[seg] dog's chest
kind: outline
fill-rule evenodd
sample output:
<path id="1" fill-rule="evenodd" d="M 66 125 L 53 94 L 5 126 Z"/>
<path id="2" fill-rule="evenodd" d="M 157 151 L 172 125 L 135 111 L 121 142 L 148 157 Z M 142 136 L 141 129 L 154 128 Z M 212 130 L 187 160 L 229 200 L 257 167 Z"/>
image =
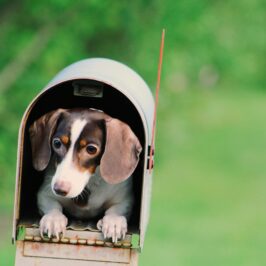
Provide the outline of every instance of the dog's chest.
<path id="1" fill-rule="evenodd" d="M 97 216 L 103 212 L 104 210 L 104 202 L 102 201 L 96 200 L 91 197 L 92 198 L 89 198 L 87 203 L 88 204 L 81 206 L 71 199 L 60 199 L 60 203 L 62 204 L 64 211 L 73 216 L 77 218 L 89 218 Z"/>
<path id="2" fill-rule="evenodd" d="M 60 198 L 60 200 L 59 200 L 63 207 L 66 212 L 75 217 L 80 218 L 86 219 L 87 218 L 91 218 L 99 215 L 102 214 L 111 203 L 111 199 L 113 198 L 114 194 L 114 190 L 113 188 L 108 186 L 109 185 L 100 184 L 96 187 L 93 186 L 94 184 L 91 187 L 91 189 L 89 193 L 88 199 L 86 204 L 80 204 L 76 201 L 72 199 L 66 198 Z"/>

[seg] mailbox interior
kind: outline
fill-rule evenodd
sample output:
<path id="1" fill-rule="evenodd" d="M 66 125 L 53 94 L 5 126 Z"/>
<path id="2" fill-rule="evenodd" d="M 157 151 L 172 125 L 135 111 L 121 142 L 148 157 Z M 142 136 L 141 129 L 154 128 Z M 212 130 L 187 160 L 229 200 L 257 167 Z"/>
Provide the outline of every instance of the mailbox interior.
<path id="1" fill-rule="evenodd" d="M 141 201 L 142 189 L 145 161 L 146 148 L 145 141 L 145 135 L 143 122 L 136 108 L 130 100 L 126 96 L 116 89 L 107 84 L 99 82 L 103 89 L 103 97 L 94 97 L 74 96 L 73 79 L 57 85 L 43 92 L 34 103 L 25 121 L 23 121 L 25 128 L 23 138 L 21 167 L 21 180 L 19 189 L 20 193 L 18 215 L 18 225 L 24 224 L 35 223 L 40 219 L 37 208 L 36 201 L 36 195 L 43 179 L 43 172 L 39 172 L 34 169 L 32 165 L 32 157 L 28 130 L 30 125 L 37 119 L 50 111 L 60 108 L 74 108 L 78 107 L 93 108 L 101 110 L 113 117 L 117 118 L 127 123 L 132 129 L 141 142 L 143 148 L 138 165 L 134 173 L 134 186 L 135 202 L 129 225 L 129 233 L 139 233 L 140 223 Z"/>

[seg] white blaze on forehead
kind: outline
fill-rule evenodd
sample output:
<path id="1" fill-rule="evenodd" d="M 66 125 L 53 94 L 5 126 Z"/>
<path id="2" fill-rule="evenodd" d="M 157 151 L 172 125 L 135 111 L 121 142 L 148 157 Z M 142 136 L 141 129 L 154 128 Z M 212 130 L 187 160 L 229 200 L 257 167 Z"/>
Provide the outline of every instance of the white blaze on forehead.
<path id="1" fill-rule="evenodd" d="M 79 119 L 74 121 L 71 127 L 70 136 L 70 146 L 68 151 L 65 156 L 61 162 L 57 167 L 55 174 L 52 181 L 52 189 L 55 183 L 59 181 L 68 182 L 70 185 L 70 190 L 66 197 L 75 197 L 79 195 L 83 190 L 88 182 L 91 175 L 90 175 L 89 171 L 80 172 L 76 166 L 75 168 L 73 157 L 75 144 L 79 138 L 84 128 L 88 121 Z"/>
<path id="2" fill-rule="evenodd" d="M 71 143 L 69 151 L 72 149 L 73 150 L 75 144 L 80 135 L 84 128 L 87 122 L 86 120 L 81 120 L 79 119 L 75 121 L 74 122 L 71 127 L 71 132 L 70 139 Z"/>

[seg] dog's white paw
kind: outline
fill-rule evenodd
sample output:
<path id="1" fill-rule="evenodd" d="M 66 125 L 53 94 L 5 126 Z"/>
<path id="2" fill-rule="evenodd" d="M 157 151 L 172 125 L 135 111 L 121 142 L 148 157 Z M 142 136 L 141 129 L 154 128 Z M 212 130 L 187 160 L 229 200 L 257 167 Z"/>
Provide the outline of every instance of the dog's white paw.
<path id="1" fill-rule="evenodd" d="M 50 239 L 52 237 L 50 236 L 55 236 L 58 240 L 61 233 L 62 234 L 64 235 L 68 221 L 65 215 L 63 215 L 60 211 L 56 210 L 54 210 L 49 213 L 43 216 L 40 222 L 40 233 L 43 238 L 44 233 L 45 235 L 46 233 Z"/>
<path id="2" fill-rule="evenodd" d="M 112 240 L 115 244 L 116 243 L 118 239 L 124 239 L 127 231 L 127 221 L 125 217 L 124 216 L 110 215 L 106 215 L 102 218 L 104 219 L 99 220 L 97 224 L 97 228 L 103 232 L 104 238 L 112 238 Z"/>

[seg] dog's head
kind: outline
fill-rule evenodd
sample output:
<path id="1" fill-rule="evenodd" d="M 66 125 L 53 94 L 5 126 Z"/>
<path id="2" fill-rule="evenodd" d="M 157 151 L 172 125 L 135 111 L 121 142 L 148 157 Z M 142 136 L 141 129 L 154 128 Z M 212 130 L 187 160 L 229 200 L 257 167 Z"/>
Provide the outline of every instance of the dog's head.
<path id="1" fill-rule="evenodd" d="M 52 181 L 52 190 L 57 194 L 70 198 L 75 198 L 84 190 L 91 176 L 99 164 L 100 173 L 104 180 L 111 184 L 116 184 L 125 180 L 132 174 L 136 167 L 139 159 L 139 155 L 142 149 L 138 139 L 128 125 L 101 112 L 88 109 L 74 109 L 70 110 L 58 109 L 43 116 L 33 123 L 29 128 L 32 151 L 33 165 L 36 170 L 41 171 L 46 169 L 52 156 L 55 158 L 55 172 Z"/>

